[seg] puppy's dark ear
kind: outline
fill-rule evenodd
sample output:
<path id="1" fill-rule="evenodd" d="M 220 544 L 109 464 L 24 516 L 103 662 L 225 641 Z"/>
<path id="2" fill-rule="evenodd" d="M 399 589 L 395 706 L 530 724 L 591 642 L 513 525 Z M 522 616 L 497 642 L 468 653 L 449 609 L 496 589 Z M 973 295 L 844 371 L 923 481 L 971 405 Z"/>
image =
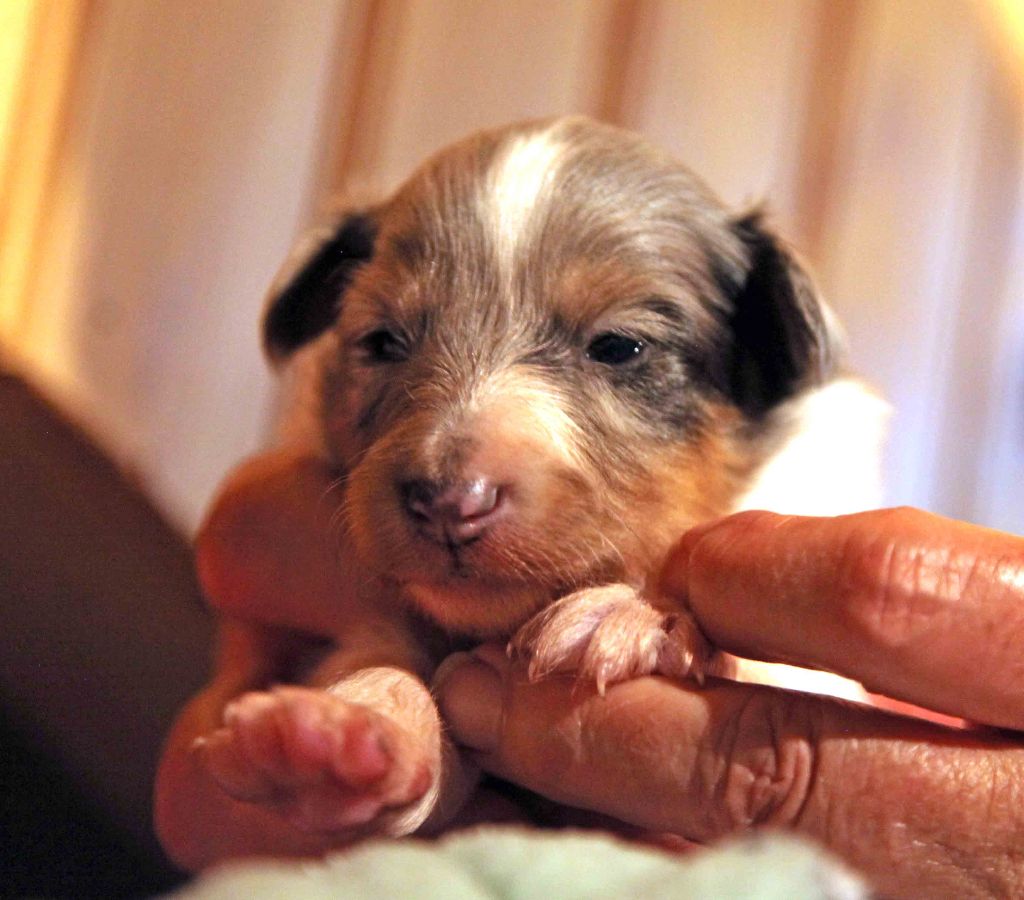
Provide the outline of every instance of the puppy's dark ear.
<path id="1" fill-rule="evenodd" d="M 343 294 L 357 269 L 372 257 L 377 228 L 373 218 L 368 212 L 346 214 L 334 229 L 309 236 L 306 253 L 300 253 L 303 261 L 296 272 L 290 272 L 288 263 L 271 290 L 263 320 L 263 334 L 264 348 L 272 361 L 278 362 L 328 329 L 337 319 Z"/>
<path id="2" fill-rule="evenodd" d="M 731 346 L 727 359 L 725 377 L 728 393 L 746 414 L 756 418 L 808 386 L 824 383 L 833 373 L 839 353 L 839 339 L 830 329 L 828 313 L 809 277 L 788 251 L 763 225 L 760 212 L 753 212 L 734 222 L 733 228 L 747 249 L 748 263 L 745 276 L 723 279 L 733 305 L 728 323 Z"/>

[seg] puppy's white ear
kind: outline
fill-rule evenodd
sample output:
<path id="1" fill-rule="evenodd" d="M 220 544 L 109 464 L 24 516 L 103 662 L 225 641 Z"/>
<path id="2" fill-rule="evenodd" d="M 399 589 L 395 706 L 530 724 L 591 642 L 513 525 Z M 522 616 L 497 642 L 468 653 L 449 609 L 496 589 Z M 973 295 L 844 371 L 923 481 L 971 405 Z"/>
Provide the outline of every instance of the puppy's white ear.
<path id="1" fill-rule="evenodd" d="M 326 331 L 337 319 L 343 295 L 357 269 L 372 258 L 377 228 L 372 215 L 367 212 L 351 212 L 343 215 L 339 222 L 331 228 L 321 228 L 307 234 L 292 253 L 278 274 L 269 292 L 263 319 L 263 341 L 265 350 L 273 362 L 280 362 L 300 347 Z"/>
<path id="2" fill-rule="evenodd" d="M 807 387 L 825 383 L 834 374 L 842 351 L 842 342 L 834 317 L 820 297 L 809 276 L 787 248 L 763 226 L 761 213 L 757 211 L 744 216 L 733 223 L 733 229 L 746 247 L 748 262 L 745 273 L 739 278 L 729 277 L 722 279 L 732 306 L 728 321 L 732 346 L 728 355 L 726 376 L 729 394 L 748 415 L 759 416 Z"/>

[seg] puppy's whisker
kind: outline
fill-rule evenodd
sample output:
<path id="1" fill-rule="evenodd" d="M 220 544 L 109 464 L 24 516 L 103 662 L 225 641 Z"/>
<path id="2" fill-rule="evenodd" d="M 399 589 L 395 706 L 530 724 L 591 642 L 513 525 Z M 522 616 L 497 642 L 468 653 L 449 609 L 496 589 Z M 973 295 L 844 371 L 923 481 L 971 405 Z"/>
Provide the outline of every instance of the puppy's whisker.
<path id="1" fill-rule="evenodd" d="M 634 546 L 642 546 L 644 540 L 627 518 L 618 511 L 614 505 L 610 505 L 606 512 L 617 524 L 622 530 L 633 539 Z M 602 532 L 598 532 L 598 538 L 611 548 L 620 562 L 626 566 L 626 558 L 619 544 L 613 542 Z"/>
<path id="2" fill-rule="evenodd" d="M 344 488 L 346 480 L 346 476 L 342 475 L 332 479 L 322 491 L 318 499 L 317 504 L 318 511 L 329 502 L 333 502 L 333 494 L 341 491 L 343 496 Z"/>

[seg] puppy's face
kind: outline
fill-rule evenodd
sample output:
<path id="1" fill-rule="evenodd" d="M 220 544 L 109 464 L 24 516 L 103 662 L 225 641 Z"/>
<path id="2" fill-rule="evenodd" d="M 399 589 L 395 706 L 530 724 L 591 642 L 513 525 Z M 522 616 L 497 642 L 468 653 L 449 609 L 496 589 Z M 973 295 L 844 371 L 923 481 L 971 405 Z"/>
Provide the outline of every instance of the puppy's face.
<path id="1" fill-rule="evenodd" d="M 697 521 L 724 512 L 757 461 L 755 434 L 767 427 L 772 408 L 822 372 L 825 346 L 819 308 L 791 263 L 751 219 L 737 222 L 683 169 L 625 133 L 577 119 L 519 126 L 475 136 L 430 160 L 386 205 L 347 220 L 272 303 L 267 321 L 268 343 L 279 355 L 325 329 L 321 391 L 323 436 L 328 450 L 347 472 L 345 514 L 353 539 L 368 566 L 397 581 L 420 609 L 452 629 L 483 635 L 505 634 L 555 597 L 583 584 L 643 579 L 681 530 Z"/>

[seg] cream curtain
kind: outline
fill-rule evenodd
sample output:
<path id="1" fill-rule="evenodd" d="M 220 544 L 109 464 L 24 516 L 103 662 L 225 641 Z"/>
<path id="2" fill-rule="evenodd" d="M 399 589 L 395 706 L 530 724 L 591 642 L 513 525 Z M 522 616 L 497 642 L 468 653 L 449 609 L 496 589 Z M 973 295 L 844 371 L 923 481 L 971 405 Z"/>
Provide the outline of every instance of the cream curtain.
<path id="1" fill-rule="evenodd" d="M 22 343 L 28 330 L 35 264 L 50 206 L 61 147 L 70 117 L 70 98 L 84 40 L 88 8 L 85 0 L 69 0 L 59 3 L 42 0 L 16 0 L 0 6 L 0 329 L 9 342 Z"/>

